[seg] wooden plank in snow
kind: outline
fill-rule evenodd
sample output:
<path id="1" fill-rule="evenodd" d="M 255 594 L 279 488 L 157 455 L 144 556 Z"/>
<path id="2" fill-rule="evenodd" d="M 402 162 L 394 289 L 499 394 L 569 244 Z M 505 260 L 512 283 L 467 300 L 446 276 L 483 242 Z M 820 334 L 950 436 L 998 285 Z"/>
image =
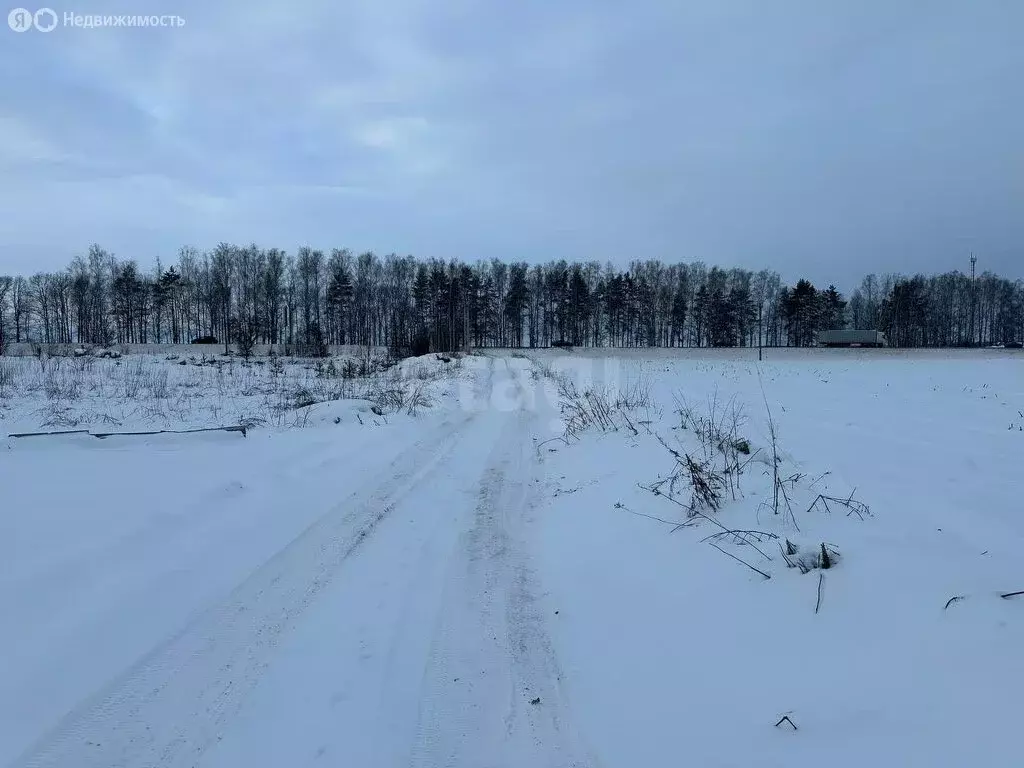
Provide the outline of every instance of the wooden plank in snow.
<path id="1" fill-rule="evenodd" d="M 93 433 L 88 430 L 74 430 L 47 432 L 23 433 L 8 434 L 8 437 L 15 438 L 77 434 L 85 434 L 100 439 L 121 436 L 146 436 L 164 434 L 186 434 L 217 431 L 232 432 L 240 432 L 243 436 L 247 436 L 247 427 L 243 425 L 231 425 L 227 426 L 177 430 L 169 429 L 146 431 Z"/>

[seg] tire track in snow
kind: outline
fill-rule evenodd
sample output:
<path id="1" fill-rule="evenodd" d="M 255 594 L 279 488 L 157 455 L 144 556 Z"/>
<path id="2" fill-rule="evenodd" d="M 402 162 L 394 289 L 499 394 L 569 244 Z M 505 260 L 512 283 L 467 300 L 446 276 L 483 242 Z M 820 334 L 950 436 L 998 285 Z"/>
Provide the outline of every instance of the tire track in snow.
<path id="1" fill-rule="evenodd" d="M 398 501 L 418 486 L 453 450 L 472 415 L 455 428 L 448 427 L 435 439 L 422 441 L 401 453 L 373 483 L 336 505 L 240 584 L 224 602 L 210 609 L 146 656 L 108 687 L 70 713 L 54 729 L 10 765 L 14 768 L 54 766 L 81 768 L 192 766 L 213 742 L 259 680 L 282 636 Z"/>
<path id="2" fill-rule="evenodd" d="M 445 586 L 444 606 L 422 682 L 419 720 L 410 758 L 412 768 L 507 766 L 547 766 L 565 768 L 597 765 L 575 732 L 570 709 L 560 685 L 561 673 L 537 598 L 537 588 L 524 541 L 525 516 L 537 504 L 534 489 L 540 473 L 529 432 L 529 419 L 522 382 L 515 376 L 519 399 L 519 410 L 509 415 L 501 437 L 492 451 L 481 484 L 470 530 L 463 534 Z"/>

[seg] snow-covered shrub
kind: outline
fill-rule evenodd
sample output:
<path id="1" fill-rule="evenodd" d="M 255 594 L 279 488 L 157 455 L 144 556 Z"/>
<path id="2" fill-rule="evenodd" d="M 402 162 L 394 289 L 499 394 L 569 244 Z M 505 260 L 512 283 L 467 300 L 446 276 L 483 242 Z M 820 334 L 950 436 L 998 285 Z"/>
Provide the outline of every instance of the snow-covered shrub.
<path id="1" fill-rule="evenodd" d="M 76 368 L 66 364 L 59 358 L 51 358 L 44 367 L 43 374 L 43 390 L 48 400 L 78 400 L 81 396 L 84 380 L 84 370 L 80 367 Z"/>
<path id="2" fill-rule="evenodd" d="M 166 368 L 161 368 L 149 371 L 148 386 L 152 396 L 157 399 L 166 399 L 170 397 L 169 372 Z"/>
<path id="3" fill-rule="evenodd" d="M 308 389 L 303 387 L 296 390 L 292 393 L 291 400 L 291 407 L 296 409 L 313 405 L 319 402 Z"/>
<path id="4" fill-rule="evenodd" d="M 268 368 L 272 376 L 280 376 L 284 371 L 284 364 L 280 357 L 272 348 L 269 355 L 270 360 Z"/>
<path id="5" fill-rule="evenodd" d="M 412 384 L 409 390 L 404 407 L 408 415 L 415 416 L 421 408 L 430 407 L 431 402 L 426 392 L 426 385 L 425 381 L 419 381 Z"/>
<path id="6" fill-rule="evenodd" d="M 400 385 L 393 386 L 379 386 L 372 389 L 368 398 L 382 413 L 396 412 L 402 409 L 405 403 L 405 393 Z"/>
<path id="7" fill-rule="evenodd" d="M 81 423 L 81 419 L 75 416 L 73 409 L 69 406 L 63 405 L 56 401 L 51 401 L 45 406 L 37 410 L 35 414 L 39 419 L 40 426 L 45 427 L 70 428 L 76 427 Z"/>
<path id="8" fill-rule="evenodd" d="M 0 359 L 0 397 L 8 397 L 12 395 L 19 379 L 20 368 L 12 361 Z"/>
<path id="9" fill-rule="evenodd" d="M 646 378 L 641 377 L 629 382 L 623 387 L 616 390 L 615 407 L 633 410 L 652 408 L 651 384 Z"/>
<path id="10" fill-rule="evenodd" d="M 131 399 L 137 399 L 144 388 L 146 381 L 146 373 L 144 361 L 140 359 L 133 364 L 123 369 L 122 384 L 122 390 L 121 394 L 126 398 Z"/>

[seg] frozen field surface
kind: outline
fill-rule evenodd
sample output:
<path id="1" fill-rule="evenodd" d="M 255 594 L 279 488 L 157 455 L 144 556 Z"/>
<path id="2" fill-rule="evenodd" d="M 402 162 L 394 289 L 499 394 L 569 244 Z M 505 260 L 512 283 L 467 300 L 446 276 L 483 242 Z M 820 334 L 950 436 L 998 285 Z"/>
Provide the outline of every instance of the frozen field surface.
<path id="1" fill-rule="evenodd" d="M 244 766 L 710 766 L 1019 765 L 1024 655 L 1024 539 L 1024 357 L 1007 353 L 768 352 L 760 365 L 745 353 L 602 352 L 497 352 L 448 364 L 423 357 L 369 379 L 351 379 L 301 365 L 271 373 L 264 366 L 195 365 L 157 357 L 42 366 L 30 358 L 9 369 L 0 396 L 0 430 L 170 428 L 250 423 L 248 432 L 93 438 L 86 435 L 0 439 L 0 765 L 93 767 Z"/>

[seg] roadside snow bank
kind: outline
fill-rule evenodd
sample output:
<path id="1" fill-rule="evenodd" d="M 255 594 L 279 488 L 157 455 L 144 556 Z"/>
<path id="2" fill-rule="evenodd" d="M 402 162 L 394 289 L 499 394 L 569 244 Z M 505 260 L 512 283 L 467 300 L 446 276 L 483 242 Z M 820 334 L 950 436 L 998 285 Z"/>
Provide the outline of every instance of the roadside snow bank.
<path id="1" fill-rule="evenodd" d="M 245 360 L 235 357 L 169 354 L 112 358 L 83 357 L 0 358 L 0 433 L 85 429 L 94 432 L 140 431 L 150 429 L 179 429 L 237 425 L 278 428 L 302 427 L 325 416 L 344 418 L 353 408 L 335 403 L 366 401 L 370 405 L 357 411 L 378 418 L 400 413 L 413 415 L 435 404 L 464 373 L 461 360 L 444 363 L 434 355 L 406 360 L 389 368 L 383 358 L 362 359 L 344 357 L 310 360 L 276 357 Z"/>

